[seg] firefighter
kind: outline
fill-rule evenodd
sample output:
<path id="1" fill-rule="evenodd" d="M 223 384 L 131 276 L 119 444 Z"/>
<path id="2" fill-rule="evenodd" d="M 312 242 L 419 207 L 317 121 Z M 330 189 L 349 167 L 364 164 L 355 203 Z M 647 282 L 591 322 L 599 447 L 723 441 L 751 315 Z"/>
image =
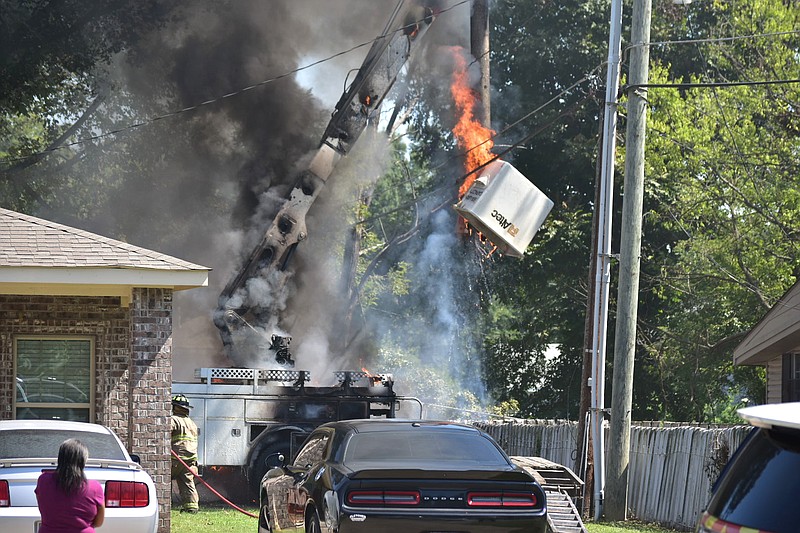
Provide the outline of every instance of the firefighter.
<path id="1" fill-rule="evenodd" d="M 181 512 L 197 513 L 199 509 L 199 499 L 193 478 L 197 473 L 197 463 L 198 429 L 196 425 L 189 417 L 189 409 L 192 407 L 184 394 L 176 394 L 172 398 L 171 435 L 171 448 L 189 468 L 185 466 L 173 455 L 171 459 L 171 478 L 177 482 L 180 496 L 183 505 Z"/>

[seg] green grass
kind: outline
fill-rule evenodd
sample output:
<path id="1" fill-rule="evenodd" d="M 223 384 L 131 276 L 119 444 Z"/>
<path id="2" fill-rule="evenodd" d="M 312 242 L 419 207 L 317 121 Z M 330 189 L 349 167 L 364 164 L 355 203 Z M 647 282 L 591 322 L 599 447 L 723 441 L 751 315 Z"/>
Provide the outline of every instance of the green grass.
<path id="1" fill-rule="evenodd" d="M 206 533 L 252 533 L 257 530 L 256 519 L 241 513 L 235 509 L 214 504 L 213 506 L 203 504 L 199 513 L 195 514 L 182 513 L 174 509 L 171 514 L 171 533 L 195 533 L 199 531 Z M 590 533 L 675 533 L 675 530 L 667 529 L 653 525 L 630 521 L 623 523 L 586 523 L 587 528 Z M 244 509 L 253 514 L 257 514 L 257 509 L 249 506 Z"/>
<path id="2" fill-rule="evenodd" d="M 665 528 L 657 525 L 631 521 L 626 522 L 600 523 L 592 522 L 585 524 L 590 533 L 676 533 L 676 530 Z"/>
<path id="3" fill-rule="evenodd" d="M 200 511 L 196 514 L 182 513 L 174 508 L 171 514 L 171 533 L 194 533 L 198 532 L 209 533 L 252 533 L 257 531 L 257 520 L 229 507 L 201 505 Z M 244 509 L 253 514 L 257 514 L 257 509 L 249 506 Z"/>

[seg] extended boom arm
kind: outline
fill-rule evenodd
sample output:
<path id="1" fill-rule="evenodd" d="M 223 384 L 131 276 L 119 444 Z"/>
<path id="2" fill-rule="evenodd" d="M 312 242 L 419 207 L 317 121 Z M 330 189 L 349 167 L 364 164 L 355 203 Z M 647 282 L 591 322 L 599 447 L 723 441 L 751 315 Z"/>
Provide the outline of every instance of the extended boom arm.
<path id="1" fill-rule="evenodd" d="M 307 237 L 306 215 L 340 159 L 347 154 L 371 120 L 376 120 L 379 108 L 406 62 L 420 42 L 420 38 L 434 19 L 434 9 L 423 1 L 399 0 L 381 37 L 375 40 L 355 78 L 339 100 L 316 153 L 308 167 L 299 176 L 288 197 L 259 242 L 237 273 L 228 283 L 220 295 L 213 321 L 219 330 L 226 352 L 230 357 L 235 351 L 235 333 L 250 323 L 262 324 L 276 315 L 277 310 L 256 296 L 256 291 L 248 291 L 248 280 L 258 279 L 267 284 L 272 291 L 280 290 L 287 278 L 287 269 L 297 245 Z M 294 365 L 288 350 L 288 338 L 278 337 L 273 340 L 280 364 Z"/>

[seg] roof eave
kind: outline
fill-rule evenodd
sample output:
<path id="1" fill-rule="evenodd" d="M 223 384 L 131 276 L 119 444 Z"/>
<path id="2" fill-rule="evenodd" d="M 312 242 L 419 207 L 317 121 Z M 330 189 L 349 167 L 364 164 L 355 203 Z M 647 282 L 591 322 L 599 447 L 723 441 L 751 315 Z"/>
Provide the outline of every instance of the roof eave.
<path id="1" fill-rule="evenodd" d="M 34 290 L 36 294 L 47 294 L 47 288 L 70 286 L 77 288 L 102 287 L 125 287 L 170 288 L 174 290 L 183 290 L 208 286 L 209 269 L 152 269 L 121 267 L 62 267 L 58 268 L 38 267 L 0 267 L 0 294 L 20 294 L 19 289 Z"/>

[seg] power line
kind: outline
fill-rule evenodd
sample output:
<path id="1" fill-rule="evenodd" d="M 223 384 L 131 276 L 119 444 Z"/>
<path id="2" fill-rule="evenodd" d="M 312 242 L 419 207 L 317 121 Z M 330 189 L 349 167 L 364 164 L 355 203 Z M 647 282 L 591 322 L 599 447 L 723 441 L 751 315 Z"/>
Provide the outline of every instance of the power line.
<path id="1" fill-rule="evenodd" d="M 604 63 L 594 68 L 582 78 L 563 90 L 535 109 L 512 123 L 498 133 L 471 147 L 453 154 L 431 168 L 432 172 L 437 170 L 466 155 L 470 152 L 493 140 L 558 100 L 562 97 L 582 84 L 596 78 L 596 72 L 603 67 Z M 402 210 L 417 203 L 422 199 L 432 196 L 452 186 L 452 182 L 434 189 L 396 207 L 357 221 L 352 224 L 355 226 L 362 225 Z M 485 163 L 468 172 L 461 175 L 455 179 L 453 183 L 459 183 L 472 174 L 479 171 L 527 142 L 540 133 L 545 128 L 541 128 L 508 145 L 504 145 L 505 150 L 495 155 Z M 581 101 L 585 101 L 588 97 Z"/>
<path id="2" fill-rule="evenodd" d="M 126 126 L 47 149 L 24 156 L 11 158 L 3 158 L 0 162 L 5 163 L 13 163 L 44 155 L 49 153 L 101 139 L 152 124 L 158 121 L 184 114 L 211 105 L 283 79 L 350 53 L 358 49 L 371 45 L 379 40 L 404 30 L 404 26 L 385 34 L 380 35 L 368 41 L 358 44 L 329 56 L 270 78 L 194 105 L 160 115 Z M 438 15 L 445 13 L 471 1 L 472 0 L 461 0 L 460 2 L 439 11 Z M 419 19 L 418 24 L 424 21 Z"/>
<path id="3" fill-rule="evenodd" d="M 369 45 L 391 34 L 403 30 L 399 28 L 388 34 L 383 34 L 365 42 L 360 43 L 340 52 L 270 78 L 194 105 L 160 115 L 116 129 L 36 152 L 25 156 L 1 159 L 2 163 L 14 163 L 104 138 L 149 125 L 158 121 L 184 114 L 222 101 L 291 76 L 305 70 L 312 68 Z M 641 43 L 629 45 L 625 51 L 638 46 L 651 45 L 688 44 L 708 42 L 722 42 L 763 37 L 768 37 L 800 34 L 800 30 L 795 31 L 776 32 L 716 38 L 676 40 Z M 760 85 L 796 83 L 800 80 L 772 80 L 759 82 L 731 82 L 716 84 L 655 84 L 628 86 L 622 88 L 643 88 L 647 87 L 660 88 L 672 87 L 677 88 L 747 85 Z M 463 0 L 451 6 L 440 11 L 440 15 L 468 3 L 472 0 Z M 520 119 L 525 120 L 527 116 Z"/>
<path id="4" fill-rule="evenodd" d="M 625 49 L 625 53 L 631 49 L 640 46 L 658 46 L 676 44 L 693 44 L 704 43 L 727 42 L 764 37 L 770 37 L 792 35 L 796 35 L 800 34 L 800 30 L 794 30 L 792 31 L 776 32 L 753 34 L 738 36 L 734 36 L 714 38 L 693 39 L 656 41 L 645 43 L 630 44 Z"/>
<path id="5" fill-rule="evenodd" d="M 775 80 L 740 81 L 728 82 L 708 82 L 686 83 L 664 83 L 642 84 L 623 85 L 620 90 L 620 94 L 626 92 L 630 89 L 649 88 L 673 88 L 677 89 L 700 88 L 717 88 L 722 87 L 753 86 L 780 85 L 800 83 L 800 79 L 777 79 Z"/>

